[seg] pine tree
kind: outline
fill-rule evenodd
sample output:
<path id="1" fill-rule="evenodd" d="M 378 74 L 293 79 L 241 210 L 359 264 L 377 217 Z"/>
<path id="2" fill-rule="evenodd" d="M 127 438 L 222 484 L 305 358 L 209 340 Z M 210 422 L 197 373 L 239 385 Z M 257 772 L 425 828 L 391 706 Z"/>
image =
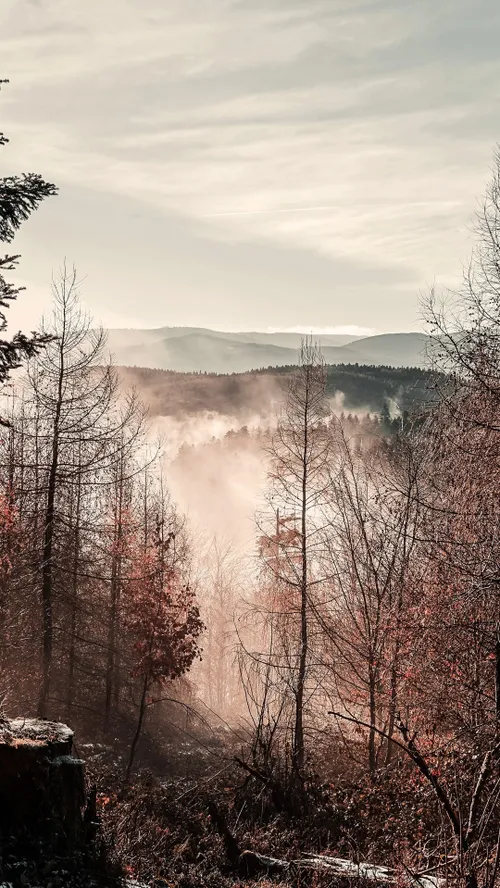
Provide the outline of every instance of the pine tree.
<path id="1" fill-rule="evenodd" d="M 9 176 L 0 178 L 0 243 L 10 243 L 21 225 L 47 196 L 55 195 L 57 190 L 54 185 L 43 180 L 39 174 L 29 173 L 19 176 Z M 11 370 L 20 366 L 23 357 L 32 355 L 47 342 L 47 337 L 36 333 L 27 336 L 19 331 L 9 340 L 0 339 L 0 384 L 7 379 Z M 7 324 L 5 311 L 24 288 L 15 286 L 4 278 L 4 272 L 14 270 L 21 256 L 13 254 L 0 255 L 0 333 L 6 330 Z M 0 131 L 0 147 L 5 145 L 8 141 L 7 137 Z M 9 82 L 3 79 L 0 84 Z"/>

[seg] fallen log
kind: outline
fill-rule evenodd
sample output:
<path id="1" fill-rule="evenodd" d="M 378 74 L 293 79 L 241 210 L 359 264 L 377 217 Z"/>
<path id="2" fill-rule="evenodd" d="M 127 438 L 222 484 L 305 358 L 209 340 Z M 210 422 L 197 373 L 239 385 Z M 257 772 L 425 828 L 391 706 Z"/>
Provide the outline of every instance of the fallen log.
<path id="1" fill-rule="evenodd" d="M 400 885 L 402 881 L 411 888 L 439 888 L 444 885 L 444 880 L 427 874 L 407 873 L 403 881 L 400 873 L 387 867 L 374 865 L 369 863 L 356 863 L 350 860 L 320 855 L 306 855 L 302 858 L 288 861 L 259 854 L 252 851 L 244 851 L 239 857 L 239 869 L 241 877 L 250 878 L 256 878 L 262 875 L 271 876 L 289 874 L 296 874 L 306 870 L 321 871 L 349 880 L 373 882 L 377 885 Z"/>

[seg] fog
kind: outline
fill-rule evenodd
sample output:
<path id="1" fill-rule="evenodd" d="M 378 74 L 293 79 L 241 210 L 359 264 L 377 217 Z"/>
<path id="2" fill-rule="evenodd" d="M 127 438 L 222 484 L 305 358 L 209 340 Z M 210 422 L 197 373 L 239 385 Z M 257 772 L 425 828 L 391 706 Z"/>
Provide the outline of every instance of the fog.
<path id="1" fill-rule="evenodd" d="M 253 548 L 255 535 L 254 514 L 256 506 L 265 486 L 266 476 L 264 463 L 257 438 L 249 435 L 247 441 L 239 440 L 236 444 L 227 442 L 225 435 L 232 431 L 236 432 L 242 427 L 237 423 L 231 424 L 228 417 L 210 417 L 205 421 L 187 421 L 179 426 L 173 422 L 170 455 L 166 457 L 166 473 L 173 497 L 188 520 L 194 536 L 198 534 L 230 538 L 237 548 L 247 552 Z"/>
<path id="2" fill-rule="evenodd" d="M 249 554 L 255 549 L 255 513 L 262 501 L 266 485 L 266 470 L 259 433 L 274 426 L 279 410 L 279 404 L 275 403 L 274 413 L 270 412 L 266 403 L 262 414 L 250 410 L 242 415 L 229 415 L 205 410 L 196 415 L 155 417 L 153 426 L 163 440 L 165 473 L 173 498 L 187 519 L 194 539 L 217 537 L 231 540 L 241 553 Z M 350 410 L 341 391 L 327 401 L 332 416 L 348 413 L 361 419 L 369 414 L 368 410 Z M 395 412 L 398 406 L 394 403 L 390 408 Z"/>

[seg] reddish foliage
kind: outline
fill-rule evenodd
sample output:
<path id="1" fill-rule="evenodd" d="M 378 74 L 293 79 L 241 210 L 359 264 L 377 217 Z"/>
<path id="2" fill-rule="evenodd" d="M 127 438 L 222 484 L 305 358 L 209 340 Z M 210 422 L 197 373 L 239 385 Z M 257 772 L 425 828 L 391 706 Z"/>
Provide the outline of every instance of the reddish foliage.
<path id="1" fill-rule="evenodd" d="M 198 639 L 204 627 L 200 615 L 194 592 L 184 580 L 178 567 L 167 562 L 171 540 L 164 542 L 159 528 L 153 544 L 136 555 L 129 578 L 124 587 L 125 595 L 124 622 L 134 641 L 135 664 L 132 674 L 147 678 L 148 688 L 179 677 L 185 673 L 199 654 Z"/>

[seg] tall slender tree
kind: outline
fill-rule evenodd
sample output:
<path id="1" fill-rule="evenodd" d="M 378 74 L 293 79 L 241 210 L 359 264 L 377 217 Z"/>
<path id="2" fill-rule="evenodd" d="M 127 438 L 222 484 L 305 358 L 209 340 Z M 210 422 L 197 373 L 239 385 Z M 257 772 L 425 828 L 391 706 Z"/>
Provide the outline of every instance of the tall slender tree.
<path id="1" fill-rule="evenodd" d="M 269 463 L 268 511 L 261 525 L 261 548 L 268 578 L 274 591 L 271 607 L 275 624 L 286 625 L 284 633 L 275 625 L 274 634 L 282 639 L 282 654 L 293 699 L 293 714 L 291 766 L 295 776 L 301 776 L 307 757 L 304 722 L 306 702 L 306 690 L 312 645 L 310 628 L 313 612 L 313 599 L 320 582 L 318 574 L 319 561 L 318 557 L 322 544 L 320 509 L 328 488 L 328 462 L 331 440 L 326 420 L 328 412 L 325 394 L 326 370 L 320 349 L 307 339 L 301 347 L 299 369 L 291 375 L 284 408 L 265 448 Z"/>
<path id="2" fill-rule="evenodd" d="M 29 392 L 34 401 L 38 424 L 40 494 L 43 504 L 41 520 L 40 586 L 42 609 L 42 676 L 38 709 L 41 716 L 46 716 L 49 702 L 54 641 L 54 596 L 57 585 L 62 596 L 67 599 L 67 576 L 73 575 L 73 592 L 77 593 L 78 550 L 81 542 L 79 533 L 73 536 L 74 556 L 72 566 L 61 566 L 60 559 L 68 554 L 63 544 L 67 534 L 68 516 L 72 495 L 80 523 L 81 499 L 84 495 L 97 508 L 92 492 L 97 483 L 110 482 L 109 469 L 121 449 L 131 448 L 141 433 L 144 418 L 133 397 L 121 407 L 117 375 L 111 365 L 106 364 L 104 355 L 105 337 L 102 329 L 95 329 L 80 305 L 76 270 L 69 271 L 64 268 L 59 279 L 53 282 L 54 307 L 51 319 L 42 326 L 51 341 L 36 359 L 28 365 Z M 121 434 L 127 426 L 127 435 Z"/>

